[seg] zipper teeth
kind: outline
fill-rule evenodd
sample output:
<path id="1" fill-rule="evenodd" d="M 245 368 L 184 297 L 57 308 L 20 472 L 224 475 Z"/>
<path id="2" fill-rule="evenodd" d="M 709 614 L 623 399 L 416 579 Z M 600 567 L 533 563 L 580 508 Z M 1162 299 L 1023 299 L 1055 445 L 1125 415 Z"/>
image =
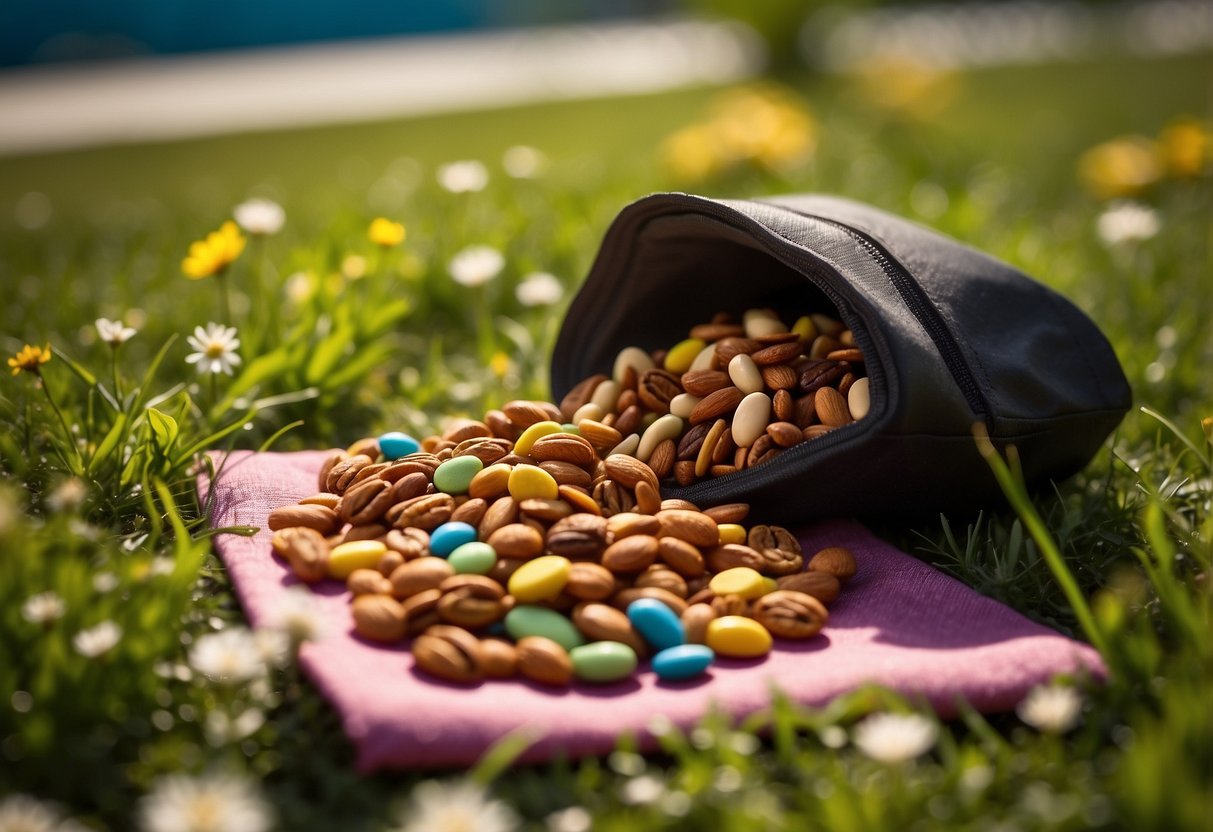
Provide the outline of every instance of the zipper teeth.
<path id="1" fill-rule="evenodd" d="M 815 218 L 843 231 L 851 237 L 878 263 L 918 322 L 922 325 L 936 347 L 974 414 L 988 421 L 992 412 L 953 335 L 923 292 L 903 267 L 865 235 L 843 224 L 821 217 Z"/>

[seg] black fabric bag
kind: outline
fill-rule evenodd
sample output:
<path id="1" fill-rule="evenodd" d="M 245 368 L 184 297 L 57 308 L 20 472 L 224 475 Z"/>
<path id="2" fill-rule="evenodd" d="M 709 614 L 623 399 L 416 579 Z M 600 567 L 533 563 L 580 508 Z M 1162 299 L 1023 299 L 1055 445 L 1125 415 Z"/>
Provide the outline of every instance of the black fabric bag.
<path id="1" fill-rule="evenodd" d="M 556 401 L 586 376 L 609 371 L 622 347 L 665 348 L 685 338 L 689 328 L 724 310 L 738 316 L 751 307 L 773 307 L 787 317 L 814 311 L 835 312 L 851 329 L 864 354 L 871 387 L 871 410 L 865 418 L 787 450 L 770 462 L 683 488 L 663 486 L 663 496 L 686 498 L 704 507 L 734 501 L 751 502 L 756 517 L 787 522 L 823 516 L 909 514 L 970 509 L 1001 498 L 996 483 L 976 450 L 971 426 L 982 420 L 996 445 L 1016 444 L 1029 482 L 1067 477 L 1086 464 L 1130 407 L 1131 393 L 1113 350 L 1093 322 L 1065 298 L 1000 261 L 918 225 L 870 207 L 832 196 L 800 195 L 757 200 L 719 200 L 675 193 L 649 195 L 625 208 L 610 227 L 585 284 L 570 306 L 554 351 L 550 377 Z"/>

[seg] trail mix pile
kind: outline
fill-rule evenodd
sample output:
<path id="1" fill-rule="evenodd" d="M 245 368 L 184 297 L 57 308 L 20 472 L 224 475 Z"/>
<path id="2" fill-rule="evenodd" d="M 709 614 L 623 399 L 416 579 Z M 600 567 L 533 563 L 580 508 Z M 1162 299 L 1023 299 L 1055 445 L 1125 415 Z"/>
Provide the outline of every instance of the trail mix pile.
<path id="1" fill-rule="evenodd" d="M 723 319 L 693 329 L 689 339 L 656 356 L 630 348 L 619 355 L 613 379 L 597 376 L 579 385 L 560 403 L 515 400 L 477 420 L 455 419 L 443 433 L 420 441 L 398 432 L 362 440 L 326 459 L 319 474 L 318 493 L 269 514 L 274 549 L 303 581 L 344 580 L 350 591 L 355 630 L 365 639 L 395 644 L 411 636 L 416 667 L 445 681 L 463 683 L 518 676 L 549 685 L 616 681 L 630 676 L 644 658 L 662 681 L 689 679 L 704 674 L 716 657 L 758 658 L 770 651 L 774 638 L 803 639 L 816 635 L 828 619 L 827 609 L 857 568 L 851 552 L 838 546 L 805 557 L 797 538 L 779 525 L 743 525 L 750 507 L 742 502 L 705 508 L 661 496 L 661 480 L 720 476 L 757 463 L 826 429 L 862 416 L 866 408 L 846 404 L 862 381 L 860 356 L 828 319 L 803 318 L 789 331 L 763 310 L 736 326 Z M 762 430 L 750 429 L 744 404 L 770 391 Z M 783 395 L 791 402 L 790 421 L 768 419 Z M 706 428 L 685 455 L 682 447 L 701 425 Z M 771 440 L 755 459 L 749 459 L 764 438 Z M 818 385 L 824 366 L 832 379 Z"/>

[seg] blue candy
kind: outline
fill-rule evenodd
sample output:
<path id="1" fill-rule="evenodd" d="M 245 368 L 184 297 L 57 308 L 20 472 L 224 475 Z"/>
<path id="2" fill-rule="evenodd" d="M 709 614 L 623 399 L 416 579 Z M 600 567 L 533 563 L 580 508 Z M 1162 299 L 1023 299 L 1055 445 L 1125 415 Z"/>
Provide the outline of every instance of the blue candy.
<path id="1" fill-rule="evenodd" d="M 469 524 L 457 521 L 442 524 L 433 530 L 430 535 L 430 553 L 439 557 L 447 557 L 459 546 L 475 541 L 477 537 L 477 530 Z"/>
<path id="2" fill-rule="evenodd" d="M 378 439 L 379 450 L 385 459 L 391 461 L 418 452 L 420 448 L 420 443 L 412 437 L 404 433 L 396 431 L 383 434 Z"/>
<path id="3" fill-rule="evenodd" d="M 651 667 L 660 680 L 677 681 L 691 679 L 704 673 L 714 660 L 715 655 L 713 650 L 705 645 L 693 644 L 682 644 L 659 651 L 651 660 Z"/>
<path id="4" fill-rule="evenodd" d="M 627 615 L 633 626 L 655 650 L 662 650 L 685 643 L 685 630 L 679 617 L 670 607 L 658 600 L 649 598 L 643 598 L 632 602 L 627 608 Z"/>

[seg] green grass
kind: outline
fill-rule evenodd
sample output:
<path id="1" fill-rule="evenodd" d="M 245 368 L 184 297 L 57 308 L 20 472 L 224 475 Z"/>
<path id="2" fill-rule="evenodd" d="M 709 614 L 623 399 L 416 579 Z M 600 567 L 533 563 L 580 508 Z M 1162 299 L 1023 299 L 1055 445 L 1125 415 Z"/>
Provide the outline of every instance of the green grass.
<path id="1" fill-rule="evenodd" d="M 353 756 L 332 710 L 290 665 L 272 670 L 256 692 L 230 690 L 184 671 L 191 643 L 242 616 L 207 539 L 190 483 L 197 447 L 324 447 L 402 425 L 421 431 L 449 413 L 476 413 L 512 397 L 546 395 L 546 361 L 564 307 L 527 308 L 512 289 L 531 270 L 554 272 L 571 293 L 588 268 L 610 218 L 628 201 L 655 190 L 683 189 L 724 196 L 803 191 L 838 192 L 922 220 L 1019 266 L 1076 300 L 1108 333 L 1141 405 L 1080 476 L 1029 496 L 1008 478 L 1014 511 L 992 504 L 980 516 L 928 518 L 880 533 L 1026 615 L 1102 647 L 1113 678 L 1086 689 L 1082 724 L 1063 737 L 1035 732 L 1012 715 L 965 715 L 944 727 L 931 754 L 900 766 L 880 764 L 839 739 L 867 712 L 916 708 L 883 690 L 861 690 L 820 711 L 780 702 L 740 726 L 713 717 L 691 735 L 667 734 L 661 753 L 644 760 L 622 748 L 609 758 L 509 769 L 509 747 L 476 774 L 531 825 L 570 805 L 589 809 L 596 829 L 716 828 L 1200 828 L 1213 806 L 1209 565 L 1213 540 L 1213 457 L 1200 420 L 1213 415 L 1211 180 L 1165 181 L 1140 197 L 1161 219 L 1157 236 L 1135 245 L 1107 247 L 1094 230 L 1104 205 L 1078 186 L 1075 163 L 1085 148 L 1125 133 L 1153 135 L 1180 114 L 1208 118 L 1209 55 L 1148 61 L 1127 59 L 975 72 L 954 78 L 950 100 L 936 113 L 883 111 L 847 78 L 788 78 L 817 119 L 817 151 L 806 164 L 779 173 L 746 164 L 701 182 L 681 181 L 659 163 L 662 137 L 705 114 L 711 90 L 0 160 L 0 346 L 10 356 L 27 343 L 54 345 L 43 390 L 26 374 L 0 384 L 0 781 L 0 792 L 31 792 L 96 828 L 131 829 L 131 805 L 166 773 L 231 767 L 259 778 L 285 829 L 379 829 L 423 775 L 354 775 Z M 188 281 L 179 274 L 184 251 L 250 194 L 268 195 L 286 206 L 287 228 L 242 255 L 228 275 L 245 357 L 242 372 L 211 387 L 184 364 L 186 334 L 220 314 L 215 280 Z M 502 275 L 474 292 L 458 289 L 445 272 L 455 251 L 479 242 L 501 248 L 508 261 Z M 480 194 L 449 195 L 434 184 L 434 166 L 463 157 L 486 161 L 492 181 Z M 516 143 L 537 146 L 550 160 L 542 178 L 514 181 L 501 172 L 500 153 Z M 71 636 L 108 618 L 123 627 L 118 646 L 93 663 L 76 654 Z M 92 321 L 139 311 L 140 333 L 116 354 L 94 340 Z M 377 214 L 403 220 L 409 236 L 401 250 L 374 251 L 364 229 Z M 206 715 L 251 709 L 268 719 L 241 739 L 218 738 Z M 22 618 L 25 599 L 50 588 L 64 600 L 64 617 L 43 627 Z M 50 200 L 50 221 L 32 230 L 16 221 L 35 191 Z M 665 796 L 651 803 L 629 802 L 637 776 L 653 777 Z M 46 392 L 78 431 L 66 442 Z M 360 280 L 341 276 L 351 254 L 365 259 Z M 487 369 L 498 353 L 510 362 L 501 377 Z"/>

